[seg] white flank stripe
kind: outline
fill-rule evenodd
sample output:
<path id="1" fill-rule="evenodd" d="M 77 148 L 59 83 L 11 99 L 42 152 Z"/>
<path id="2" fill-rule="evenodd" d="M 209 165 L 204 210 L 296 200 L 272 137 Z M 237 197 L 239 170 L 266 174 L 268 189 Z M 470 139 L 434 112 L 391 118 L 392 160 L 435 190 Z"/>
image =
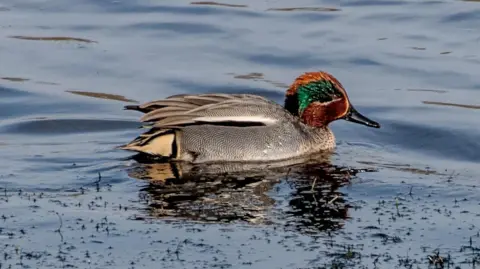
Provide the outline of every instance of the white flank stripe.
<path id="1" fill-rule="evenodd" d="M 277 122 L 277 120 L 271 118 L 260 116 L 225 116 L 223 117 L 200 117 L 195 119 L 195 121 L 210 122 L 225 122 L 229 121 L 242 122 L 257 122 L 267 124 L 273 124 Z"/>

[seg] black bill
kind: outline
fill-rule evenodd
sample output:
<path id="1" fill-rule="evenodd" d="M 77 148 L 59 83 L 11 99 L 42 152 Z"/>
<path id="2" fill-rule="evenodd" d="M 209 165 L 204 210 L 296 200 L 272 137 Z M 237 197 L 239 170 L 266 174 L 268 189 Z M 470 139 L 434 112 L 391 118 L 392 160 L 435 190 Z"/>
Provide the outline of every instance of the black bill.
<path id="1" fill-rule="evenodd" d="M 369 119 L 361 114 L 352 106 L 351 106 L 348 113 L 344 117 L 343 119 L 356 123 L 365 125 L 371 127 L 376 128 L 380 128 L 380 124 L 374 121 Z"/>

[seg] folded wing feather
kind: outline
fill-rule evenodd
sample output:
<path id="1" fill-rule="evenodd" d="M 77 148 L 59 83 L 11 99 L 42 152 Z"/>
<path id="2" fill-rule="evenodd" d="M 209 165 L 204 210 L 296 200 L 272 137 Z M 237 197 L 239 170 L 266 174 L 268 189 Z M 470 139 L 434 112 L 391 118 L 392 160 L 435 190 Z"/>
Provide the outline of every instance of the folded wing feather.
<path id="1" fill-rule="evenodd" d="M 153 127 L 160 128 L 167 128 L 171 126 L 175 126 L 179 127 L 183 126 L 208 123 L 213 124 L 226 125 L 249 126 L 268 125 L 276 123 L 279 115 L 275 115 L 274 111 L 282 108 L 278 105 L 260 96 L 247 94 L 202 94 L 200 95 L 175 95 L 162 100 L 153 101 L 139 106 L 135 109 L 146 113 L 141 119 L 142 122 L 148 122 L 153 123 Z"/>

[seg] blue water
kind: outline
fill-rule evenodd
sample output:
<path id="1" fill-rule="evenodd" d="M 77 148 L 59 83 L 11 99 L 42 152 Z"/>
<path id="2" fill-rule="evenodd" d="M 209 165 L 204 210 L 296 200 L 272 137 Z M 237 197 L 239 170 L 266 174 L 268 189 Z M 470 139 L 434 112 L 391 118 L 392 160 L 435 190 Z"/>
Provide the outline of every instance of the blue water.
<path id="1" fill-rule="evenodd" d="M 478 189 L 480 150 L 478 119 L 480 111 L 479 45 L 480 3 L 465 1 L 227 1 L 241 7 L 191 3 L 187 1 L 48 1 L 3 0 L 0 4 L 0 150 L 3 157 L 0 166 L 0 249 L 7 257 L 0 262 L 0 268 L 16 267 L 139 268 L 163 267 L 190 268 L 311 268 L 341 264 L 350 268 L 393 268 L 428 268 L 428 257 L 438 249 L 443 257 L 451 256 L 452 267 L 473 268 L 472 261 L 478 258 Z M 143 166 L 115 147 L 129 141 L 139 134 L 138 114 L 122 108 L 131 101 L 144 102 L 182 93 L 225 92 L 257 93 L 282 104 L 285 89 L 301 72 L 326 70 L 342 81 L 354 106 L 365 115 L 381 123 L 381 130 L 341 121 L 332 124 L 339 145 L 329 163 L 342 168 L 369 169 L 343 181 L 345 172 L 335 176 L 315 169 L 308 174 L 278 172 L 259 182 L 212 185 L 186 182 L 180 191 L 192 195 L 181 198 L 178 189 L 163 189 L 149 183 L 145 176 L 156 177 L 167 167 L 152 165 Z M 310 193 L 315 175 L 321 178 L 313 187 L 316 192 Z M 223 217 L 233 219 L 233 223 L 224 223 Z M 34 40 L 53 36 L 51 40 Z"/>

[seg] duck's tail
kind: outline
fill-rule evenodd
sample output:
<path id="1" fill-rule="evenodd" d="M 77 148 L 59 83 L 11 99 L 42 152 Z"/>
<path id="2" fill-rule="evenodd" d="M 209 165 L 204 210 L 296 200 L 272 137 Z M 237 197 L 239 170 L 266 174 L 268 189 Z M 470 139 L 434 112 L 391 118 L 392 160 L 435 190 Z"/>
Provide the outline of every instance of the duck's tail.
<path id="1" fill-rule="evenodd" d="M 179 142 L 180 130 L 174 129 L 152 129 L 142 134 L 129 143 L 125 145 L 119 146 L 120 149 L 139 152 L 159 157 L 163 157 L 171 159 L 176 159 L 180 151 L 180 146 Z"/>
<path id="2" fill-rule="evenodd" d="M 124 110 L 131 110 L 138 111 L 144 113 L 146 113 L 152 110 L 148 108 L 143 108 L 142 106 L 138 105 L 126 105 L 125 107 L 124 105 Z"/>

